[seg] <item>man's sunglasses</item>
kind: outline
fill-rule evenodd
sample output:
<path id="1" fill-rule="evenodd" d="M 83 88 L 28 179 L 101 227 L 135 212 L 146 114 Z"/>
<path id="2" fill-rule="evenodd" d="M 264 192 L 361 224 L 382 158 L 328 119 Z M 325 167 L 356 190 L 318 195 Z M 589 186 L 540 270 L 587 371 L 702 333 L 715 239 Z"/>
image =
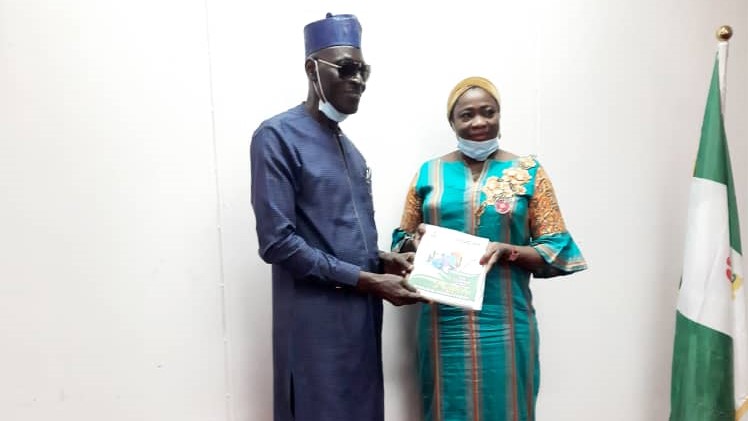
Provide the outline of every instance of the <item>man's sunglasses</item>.
<path id="1" fill-rule="evenodd" d="M 363 81 L 367 81 L 370 75 L 371 70 L 370 65 L 351 60 L 344 60 L 337 64 L 318 58 L 314 59 L 318 61 L 335 68 L 338 70 L 338 74 L 341 79 L 349 79 L 353 77 L 357 74 L 360 74 Z"/>

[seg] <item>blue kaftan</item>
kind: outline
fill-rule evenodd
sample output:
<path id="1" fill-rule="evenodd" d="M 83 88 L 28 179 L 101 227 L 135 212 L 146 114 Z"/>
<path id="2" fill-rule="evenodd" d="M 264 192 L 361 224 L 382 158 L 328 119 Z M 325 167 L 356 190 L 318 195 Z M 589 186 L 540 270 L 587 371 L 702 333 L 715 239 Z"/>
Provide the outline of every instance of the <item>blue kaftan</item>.
<path id="1" fill-rule="evenodd" d="M 301 104 L 264 122 L 255 131 L 251 144 L 251 199 L 255 214 L 260 256 L 272 266 L 273 299 L 274 419 L 278 421 L 370 421 L 383 421 L 383 389 L 381 347 L 382 299 L 354 291 L 360 271 L 379 272 L 378 246 L 368 168 L 363 156 L 337 126 L 327 126 L 316 121 Z"/>

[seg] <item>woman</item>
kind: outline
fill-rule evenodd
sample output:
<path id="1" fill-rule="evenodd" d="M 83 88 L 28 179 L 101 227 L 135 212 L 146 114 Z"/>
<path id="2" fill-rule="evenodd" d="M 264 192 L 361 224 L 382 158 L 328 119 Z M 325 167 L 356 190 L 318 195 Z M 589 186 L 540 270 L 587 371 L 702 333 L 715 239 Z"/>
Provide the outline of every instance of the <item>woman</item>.
<path id="1" fill-rule="evenodd" d="M 539 381 L 537 325 L 529 287 L 530 276 L 549 277 L 569 274 L 586 268 L 586 263 L 564 224 L 549 177 L 532 156 L 520 157 L 499 148 L 500 99 L 495 86 L 485 78 L 471 77 L 458 83 L 448 97 L 447 117 L 458 139 L 458 150 L 422 164 L 409 189 L 401 225 L 393 234 L 393 248 L 403 251 L 414 251 L 424 228 L 421 223 L 433 224 L 487 238 L 491 241 L 481 263 L 489 265 L 482 311 L 475 311 L 439 304 L 422 305 L 418 330 L 418 354 L 424 418 L 433 421 L 470 420 L 533 420 Z"/>

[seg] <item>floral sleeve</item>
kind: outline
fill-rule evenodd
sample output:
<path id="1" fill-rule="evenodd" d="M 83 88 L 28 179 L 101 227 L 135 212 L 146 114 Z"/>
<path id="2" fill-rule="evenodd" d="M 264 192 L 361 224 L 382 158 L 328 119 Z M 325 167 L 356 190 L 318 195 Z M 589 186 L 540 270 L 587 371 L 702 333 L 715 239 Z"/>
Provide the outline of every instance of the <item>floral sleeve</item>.
<path id="1" fill-rule="evenodd" d="M 536 174 L 534 192 L 529 204 L 529 218 L 531 238 L 531 244 L 546 262 L 546 267 L 533 275 L 537 277 L 549 277 L 563 275 L 586 269 L 586 262 L 576 244 L 566 228 L 555 194 L 552 184 L 543 167 L 539 167 Z"/>

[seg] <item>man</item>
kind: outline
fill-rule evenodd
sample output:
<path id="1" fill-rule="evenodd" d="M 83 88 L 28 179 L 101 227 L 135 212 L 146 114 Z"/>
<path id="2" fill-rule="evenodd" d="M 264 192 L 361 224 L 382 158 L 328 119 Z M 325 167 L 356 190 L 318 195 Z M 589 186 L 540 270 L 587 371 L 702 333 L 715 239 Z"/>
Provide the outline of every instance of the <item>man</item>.
<path id="1" fill-rule="evenodd" d="M 252 198 L 261 257 L 272 265 L 273 295 L 274 421 L 383 421 L 383 389 L 381 349 L 382 298 L 396 305 L 410 304 L 421 299 L 402 277 L 410 270 L 412 254 L 402 255 L 378 251 L 369 170 L 362 155 L 340 129 L 337 123 L 356 112 L 370 71 L 363 58 L 360 47 L 361 27 L 355 15 L 329 15 L 304 27 L 306 53 L 305 68 L 308 81 L 308 94 L 305 102 L 262 123 L 253 135 L 251 146 Z"/>

